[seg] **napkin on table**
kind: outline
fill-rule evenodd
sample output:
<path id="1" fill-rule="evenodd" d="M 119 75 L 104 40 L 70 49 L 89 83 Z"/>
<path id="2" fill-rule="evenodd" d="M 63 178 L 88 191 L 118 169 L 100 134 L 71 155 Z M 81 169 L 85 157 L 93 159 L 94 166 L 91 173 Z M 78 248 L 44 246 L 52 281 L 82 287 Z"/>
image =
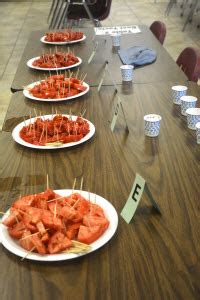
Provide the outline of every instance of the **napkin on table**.
<path id="1" fill-rule="evenodd" d="M 136 66 L 140 66 L 153 63 L 156 60 L 157 56 L 156 51 L 152 50 L 152 49 L 142 46 L 136 46 L 126 49 L 122 49 L 118 51 L 118 53 L 123 64 Z"/>

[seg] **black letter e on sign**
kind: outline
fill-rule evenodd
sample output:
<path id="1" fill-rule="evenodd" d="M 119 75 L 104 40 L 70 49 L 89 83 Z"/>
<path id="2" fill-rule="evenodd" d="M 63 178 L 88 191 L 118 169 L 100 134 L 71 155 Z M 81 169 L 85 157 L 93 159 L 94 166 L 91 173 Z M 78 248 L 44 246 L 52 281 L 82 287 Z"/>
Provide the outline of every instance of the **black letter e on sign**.
<path id="1" fill-rule="evenodd" d="M 134 196 L 138 195 L 139 195 L 138 189 L 139 190 L 141 190 L 141 186 L 140 185 L 136 183 L 136 185 L 132 195 L 132 198 L 136 203 L 138 199 Z"/>

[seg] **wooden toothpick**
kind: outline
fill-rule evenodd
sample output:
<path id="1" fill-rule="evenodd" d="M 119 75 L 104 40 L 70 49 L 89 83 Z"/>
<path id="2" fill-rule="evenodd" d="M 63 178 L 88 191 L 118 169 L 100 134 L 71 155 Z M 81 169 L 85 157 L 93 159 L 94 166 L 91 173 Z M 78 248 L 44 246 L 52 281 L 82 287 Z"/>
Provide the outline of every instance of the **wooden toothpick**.
<path id="1" fill-rule="evenodd" d="M 82 191 L 83 183 L 83 176 L 81 179 L 80 191 Z"/>
<path id="2" fill-rule="evenodd" d="M 83 83 L 85 78 L 86 78 L 87 74 L 88 73 L 86 73 L 81 81 L 81 83 Z"/>
<path id="3" fill-rule="evenodd" d="M 29 254 L 35 250 L 35 245 L 31 250 L 27 252 L 25 256 L 21 258 L 21 261 L 23 261 Z"/>
<path id="4" fill-rule="evenodd" d="M 49 189 L 49 177 L 47 173 L 46 177 L 47 183 L 46 181 L 47 185 L 47 189 Z"/>
<path id="5" fill-rule="evenodd" d="M 76 179 L 75 177 L 73 184 L 72 191 L 72 195 L 74 192 L 74 191 L 76 183 Z"/>

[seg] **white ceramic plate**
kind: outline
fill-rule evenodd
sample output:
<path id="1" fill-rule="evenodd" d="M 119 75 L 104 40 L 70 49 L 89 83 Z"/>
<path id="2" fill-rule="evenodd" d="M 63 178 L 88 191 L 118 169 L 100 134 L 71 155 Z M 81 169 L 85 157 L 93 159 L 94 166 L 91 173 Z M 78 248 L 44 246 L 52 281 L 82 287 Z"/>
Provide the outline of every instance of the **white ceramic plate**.
<path id="1" fill-rule="evenodd" d="M 53 102 L 64 101 L 74 99 L 82 96 L 88 92 L 89 90 L 89 85 L 87 83 L 83 82 L 83 85 L 86 86 L 86 90 L 76 95 L 69 97 L 65 98 L 51 99 L 46 99 L 34 97 L 29 91 L 29 89 L 33 88 L 35 85 L 40 83 L 40 81 L 36 82 L 35 82 L 25 87 L 23 91 L 24 96 L 30 99 L 38 101 L 52 102 L 55 101 Z"/>
<path id="2" fill-rule="evenodd" d="M 76 258 L 81 256 L 86 255 L 98 249 L 107 243 L 112 237 L 115 233 L 118 225 L 118 216 L 116 211 L 112 204 L 101 196 L 96 195 L 96 203 L 102 207 L 104 211 L 106 216 L 110 222 L 108 229 L 104 233 L 100 238 L 91 244 L 91 248 L 92 248 L 89 252 L 85 253 L 76 254 L 70 253 L 71 254 L 64 253 L 56 254 L 42 255 L 34 253 L 31 253 L 27 255 L 27 251 L 20 246 L 17 241 L 10 236 L 8 232 L 7 227 L 2 224 L 0 226 L 0 234 L 2 241 L 3 246 L 8 250 L 14 254 L 23 258 L 25 255 L 27 259 L 39 261 L 57 261 L 68 260 Z M 67 196 L 71 194 L 73 190 L 56 190 L 54 191 L 62 196 Z M 88 192 L 82 190 L 81 195 L 88 199 Z M 95 194 L 90 193 L 90 201 L 93 202 L 95 201 Z M 9 211 L 3 217 L 4 220 L 9 214 Z M 73 191 L 76 192 L 81 192 L 79 191 Z"/>
<path id="3" fill-rule="evenodd" d="M 35 60 L 40 58 L 41 57 L 36 57 L 31 59 L 27 62 L 27 66 L 33 69 L 45 71 L 51 71 L 64 70 L 72 68 L 79 66 L 82 62 L 82 59 L 78 57 L 77 57 L 79 61 L 75 64 L 69 66 L 57 68 L 42 68 L 35 66 L 32 64 Z"/>
<path id="4" fill-rule="evenodd" d="M 64 148 L 72 147 L 83 143 L 90 139 L 93 136 L 95 132 L 95 126 L 89 121 L 85 119 L 89 124 L 89 126 L 90 132 L 79 141 L 62 144 L 58 146 L 41 146 L 32 144 L 27 142 L 22 139 L 21 138 L 19 134 L 20 130 L 26 125 L 33 123 L 36 118 L 32 118 L 30 119 L 25 121 L 25 125 L 24 122 L 22 122 L 15 127 L 12 132 L 12 136 L 15 141 L 20 144 L 27 147 L 37 149 L 48 149 L 48 150 Z M 44 115 L 46 116 L 42 116 L 42 118 L 47 119 L 51 119 L 52 117 L 52 115 Z M 72 116 L 72 120 L 76 120 L 76 116 Z M 62 115 L 65 116 L 69 117 L 69 115 Z"/>
<path id="5" fill-rule="evenodd" d="M 39 40 L 42 42 L 46 44 L 57 45 L 61 45 L 72 44 L 80 42 L 86 39 L 86 37 L 84 34 L 83 37 L 80 39 L 68 42 L 51 42 L 45 41 L 45 36 L 44 36 Z"/>

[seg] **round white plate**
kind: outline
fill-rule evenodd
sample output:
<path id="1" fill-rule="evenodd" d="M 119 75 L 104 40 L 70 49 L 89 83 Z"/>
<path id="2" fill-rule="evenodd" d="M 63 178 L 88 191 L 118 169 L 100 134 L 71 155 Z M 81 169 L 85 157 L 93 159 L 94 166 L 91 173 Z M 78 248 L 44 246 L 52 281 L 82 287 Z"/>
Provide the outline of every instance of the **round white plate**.
<path id="1" fill-rule="evenodd" d="M 67 254 L 67 253 L 54 254 L 42 255 L 34 253 L 30 253 L 27 255 L 28 252 L 19 245 L 17 240 L 11 237 L 8 232 L 7 227 L 2 224 L 0 226 L 0 234 L 2 241 L 3 246 L 8 250 L 14 254 L 23 258 L 24 257 L 27 259 L 39 261 L 57 261 L 68 260 L 83 256 L 88 254 L 98 249 L 107 243 L 112 237 L 115 233 L 118 225 L 118 216 L 116 211 L 112 204 L 108 201 L 102 197 L 96 194 L 96 203 L 102 207 L 106 216 L 110 222 L 108 229 L 106 230 L 100 238 L 91 244 L 91 250 L 86 253 L 75 254 L 71 253 Z M 67 196 L 71 194 L 73 190 L 56 190 L 55 192 L 63 196 Z M 95 194 L 90 193 L 90 201 L 95 203 Z M 82 190 L 81 195 L 88 199 L 88 192 Z M 9 215 L 9 211 L 4 215 L 3 220 Z M 76 192 L 81 192 L 79 191 L 73 191 Z"/>
<path id="2" fill-rule="evenodd" d="M 86 86 L 86 90 L 76 95 L 69 97 L 65 98 L 51 99 L 38 98 L 33 96 L 29 91 L 29 89 L 33 88 L 35 85 L 40 83 L 40 81 L 36 82 L 35 82 L 25 87 L 23 91 L 24 96 L 30 99 L 38 101 L 53 102 L 53 101 L 57 102 L 58 101 L 62 101 L 74 99 L 80 97 L 85 94 L 89 91 L 89 85 L 87 83 L 83 82 L 83 85 Z"/>
<path id="3" fill-rule="evenodd" d="M 72 147 L 83 143 L 90 139 L 94 134 L 95 132 L 95 126 L 89 121 L 85 119 L 89 124 L 89 128 L 90 132 L 79 141 L 62 144 L 58 146 L 41 146 L 32 144 L 27 142 L 22 139 L 21 138 L 19 134 L 20 130 L 26 125 L 33 123 L 36 118 L 30 118 L 32 119 L 25 120 L 25 125 L 24 122 L 22 122 L 15 127 L 12 132 L 12 136 L 15 141 L 20 144 L 27 147 L 37 149 L 48 149 L 48 150 L 64 148 Z M 44 119 L 51 119 L 52 117 L 52 115 L 46 115 L 41 117 Z M 74 120 L 76 119 L 76 116 L 71 116 L 73 121 Z M 65 116 L 69 117 L 69 115 L 62 115 Z"/>
<path id="4" fill-rule="evenodd" d="M 31 59 L 27 62 L 27 66 L 33 69 L 45 71 L 51 71 L 64 70 L 72 68 L 79 66 L 82 62 L 82 59 L 78 57 L 77 57 L 79 61 L 75 64 L 69 66 L 57 68 L 42 68 L 35 66 L 32 64 L 35 60 L 40 58 L 41 57 L 36 57 Z"/>
<path id="5" fill-rule="evenodd" d="M 84 34 L 83 37 L 80 39 L 68 42 L 51 42 L 45 41 L 45 36 L 44 36 L 39 40 L 42 42 L 46 44 L 57 45 L 61 45 L 72 44 L 80 42 L 86 39 L 86 37 Z"/>

